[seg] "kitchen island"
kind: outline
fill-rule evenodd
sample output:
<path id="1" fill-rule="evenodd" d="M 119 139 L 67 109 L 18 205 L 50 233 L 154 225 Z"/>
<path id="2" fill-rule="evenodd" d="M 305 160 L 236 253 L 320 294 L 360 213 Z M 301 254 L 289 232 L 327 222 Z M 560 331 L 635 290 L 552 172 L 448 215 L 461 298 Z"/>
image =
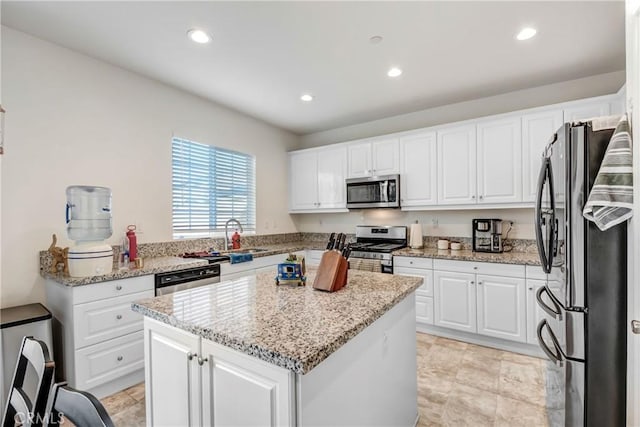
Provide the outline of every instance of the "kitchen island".
<path id="1" fill-rule="evenodd" d="M 413 426 L 417 418 L 417 399 L 415 337 L 415 291 L 422 283 L 422 279 L 349 270 L 348 284 L 338 292 L 328 293 L 312 289 L 315 270 L 308 273 L 308 285 L 299 287 L 275 286 L 273 273 L 263 273 L 160 297 L 136 301 L 131 307 L 144 315 L 146 400 L 148 425 L 383 425 Z"/>

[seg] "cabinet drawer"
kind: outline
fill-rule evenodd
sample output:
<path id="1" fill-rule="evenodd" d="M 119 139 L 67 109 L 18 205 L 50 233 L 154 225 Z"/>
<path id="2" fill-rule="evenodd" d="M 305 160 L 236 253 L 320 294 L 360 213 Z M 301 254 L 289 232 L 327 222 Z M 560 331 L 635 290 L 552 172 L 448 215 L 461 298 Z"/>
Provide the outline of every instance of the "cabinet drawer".
<path id="1" fill-rule="evenodd" d="M 422 285 L 416 290 L 416 295 L 420 296 L 433 297 L 433 271 L 429 270 L 413 268 L 400 267 L 396 268 L 394 265 L 394 274 L 401 275 L 421 277 L 424 281 Z"/>
<path id="2" fill-rule="evenodd" d="M 394 255 L 393 260 L 394 267 L 405 267 L 414 268 L 429 269 L 433 269 L 433 259 L 429 258 L 413 257 L 395 257 Z"/>
<path id="3" fill-rule="evenodd" d="M 434 270 L 470 273 L 472 273 L 492 275 L 525 278 L 525 265 L 507 264 L 467 261 L 443 260 L 437 259 L 434 262 Z"/>
<path id="4" fill-rule="evenodd" d="M 434 309 L 433 298 L 416 295 L 416 321 L 420 323 L 427 324 L 433 324 L 433 313 Z"/>
<path id="5" fill-rule="evenodd" d="M 104 282 L 81 286 L 77 286 L 73 288 L 73 304 L 79 304 L 94 301 L 104 300 L 106 298 L 110 298 L 125 295 L 137 293 L 144 291 L 149 291 L 153 292 L 154 288 L 154 275 L 147 275 L 138 277 Z"/>
<path id="6" fill-rule="evenodd" d="M 74 306 L 74 340 L 75 348 L 78 349 L 137 331 L 142 330 L 143 326 L 143 316 L 131 310 L 131 302 L 138 299 L 153 297 L 153 291 L 145 291 L 137 293 L 78 305 Z"/>
<path id="7" fill-rule="evenodd" d="M 130 374 L 144 368 L 144 353 L 143 330 L 134 333 L 98 344 L 76 351 L 76 382 L 75 387 L 82 390 L 89 390 L 100 385 Z"/>

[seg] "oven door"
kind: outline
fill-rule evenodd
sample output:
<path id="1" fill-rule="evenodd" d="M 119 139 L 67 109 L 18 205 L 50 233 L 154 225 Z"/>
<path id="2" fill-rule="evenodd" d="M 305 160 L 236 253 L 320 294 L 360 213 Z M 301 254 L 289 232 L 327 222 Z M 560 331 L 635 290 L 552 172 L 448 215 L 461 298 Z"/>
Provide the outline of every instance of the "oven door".
<path id="1" fill-rule="evenodd" d="M 370 178 L 356 178 L 346 180 L 347 208 L 379 208 L 383 207 L 392 208 L 400 207 L 399 198 L 399 175 L 390 175 Z"/>

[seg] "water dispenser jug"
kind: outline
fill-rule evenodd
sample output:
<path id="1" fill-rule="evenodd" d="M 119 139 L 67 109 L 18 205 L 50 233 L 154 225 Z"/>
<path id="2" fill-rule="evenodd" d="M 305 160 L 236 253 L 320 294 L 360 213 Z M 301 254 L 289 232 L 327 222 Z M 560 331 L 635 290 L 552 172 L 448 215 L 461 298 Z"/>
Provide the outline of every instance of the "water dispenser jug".
<path id="1" fill-rule="evenodd" d="M 86 241 L 99 241 L 107 239 L 112 235 L 111 190 L 105 187 L 85 186 L 69 186 L 66 190 L 67 199 L 66 212 L 67 231 L 68 237 L 72 240 L 81 242 Z"/>

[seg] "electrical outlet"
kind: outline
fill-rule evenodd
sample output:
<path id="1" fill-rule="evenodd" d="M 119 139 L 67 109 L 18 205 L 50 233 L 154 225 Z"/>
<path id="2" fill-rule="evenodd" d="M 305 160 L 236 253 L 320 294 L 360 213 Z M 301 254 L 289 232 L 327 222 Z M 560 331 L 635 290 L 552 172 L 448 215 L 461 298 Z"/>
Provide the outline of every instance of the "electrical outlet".
<path id="1" fill-rule="evenodd" d="M 438 218 L 433 218 L 432 220 L 432 224 L 434 228 L 437 228 L 439 224 L 438 222 Z"/>

